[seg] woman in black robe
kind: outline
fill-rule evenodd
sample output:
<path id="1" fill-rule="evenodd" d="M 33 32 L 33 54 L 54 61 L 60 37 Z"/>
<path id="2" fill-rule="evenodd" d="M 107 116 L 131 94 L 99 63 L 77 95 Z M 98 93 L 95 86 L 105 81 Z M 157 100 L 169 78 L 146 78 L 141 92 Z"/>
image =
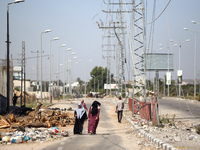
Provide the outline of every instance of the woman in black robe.
<path id="1" fill-rule="evenodd" d="M 82 134 L 83 126 L 85 120 L 87 120 L 87 115 L 85 109 L 82 105 L 83 104 L 79 103 L 75 110 L 74 115 L 76 117 L 75 121 L 74 130 L 74 134 Z"/>

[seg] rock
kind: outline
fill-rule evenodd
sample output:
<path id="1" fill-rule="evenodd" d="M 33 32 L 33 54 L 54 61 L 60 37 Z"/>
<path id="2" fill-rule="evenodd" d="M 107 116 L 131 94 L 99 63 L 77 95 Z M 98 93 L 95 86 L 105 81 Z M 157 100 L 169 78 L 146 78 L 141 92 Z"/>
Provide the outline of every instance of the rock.
<path id="1" fill-rule="evenodd" d="M 181 140 L 182 139 L 178 136 L 175 136 L 174 139 L 175 142 L 180 142 Z"/>
<path id="2" fill-rule="evenodd" d="M 194 135 L 190 135 L 188 138 L 190 139 L 188 140 L 196 140 L 197 138 L 198 137 Z"/>

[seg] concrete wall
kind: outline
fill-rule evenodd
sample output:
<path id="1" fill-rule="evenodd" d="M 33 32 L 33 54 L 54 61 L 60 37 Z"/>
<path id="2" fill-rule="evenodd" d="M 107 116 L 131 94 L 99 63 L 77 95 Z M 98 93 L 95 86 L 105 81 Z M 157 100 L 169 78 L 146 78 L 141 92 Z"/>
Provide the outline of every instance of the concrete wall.
<path id="1" fill-rule="evenodd" d="M 14 88 L 17 87 L 21 88 L 21 80 L 13 80 Z M 27 92 L 28 90 L 29 89 L 31 85 L 30 80 L 26 80 L 25 82 L 26 90 Z M 24 81 L 23 83 L 23 87 L 24 87 Z M 21 89 L 23 90 L 25 89 Z"/>
<path id="2" fill-rule="evenodd" d="M 5 97 L 7 97 L 7 68 L 5 64 L 8 62 L 4 61 L 3 64 L 1 61 L 0 72 L 0 94 Z M 10 93 L 9 91 L 10 95 L 10 104 L 12 104 L 13 90 L 14 92 L 13 85 L 13 67 L 12 63 L 13 64 L 11 60 L 10 65 L 10 79 L 9 77 L 10 81 Z"/>

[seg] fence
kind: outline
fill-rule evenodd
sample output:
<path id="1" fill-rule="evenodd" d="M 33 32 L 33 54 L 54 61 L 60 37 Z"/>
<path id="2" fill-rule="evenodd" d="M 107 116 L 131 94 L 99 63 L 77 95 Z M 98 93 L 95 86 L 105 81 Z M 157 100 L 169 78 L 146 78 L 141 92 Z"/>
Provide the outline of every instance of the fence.
<path id="1" fill-rule="evenodd" d="M 139 102 L 138 105 L 136 100 L 134 100 L 134 113 L 135 115 L 138 111 L 139 108 L 139 113 L 140 117 L 147 120 L 147 121 L 151 121 L 152 120 L 154 124 L 159 124 L 158 111 L 158 103 L 152 103 L 152 104 L 149 102 Z M 129 108 L 132 112 L 132 106 L 133 100 L 129 98 Z"/>

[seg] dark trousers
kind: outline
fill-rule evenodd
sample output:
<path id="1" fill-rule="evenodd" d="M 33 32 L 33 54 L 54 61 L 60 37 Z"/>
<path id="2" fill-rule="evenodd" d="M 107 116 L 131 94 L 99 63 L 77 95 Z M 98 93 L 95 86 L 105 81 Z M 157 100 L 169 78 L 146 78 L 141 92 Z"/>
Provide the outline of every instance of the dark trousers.
<path id="1" fill-rule="evenodd" d="M 13 106 L 17 105 L 16 104 L 16 100 L 13 100 Z"/>
<path id="2" fill-rule="evenodd" d="M 121 122 L 122 117 L 123 113 L 123 110 L 119 111 L 118 109 L 118 122 Z"/>

